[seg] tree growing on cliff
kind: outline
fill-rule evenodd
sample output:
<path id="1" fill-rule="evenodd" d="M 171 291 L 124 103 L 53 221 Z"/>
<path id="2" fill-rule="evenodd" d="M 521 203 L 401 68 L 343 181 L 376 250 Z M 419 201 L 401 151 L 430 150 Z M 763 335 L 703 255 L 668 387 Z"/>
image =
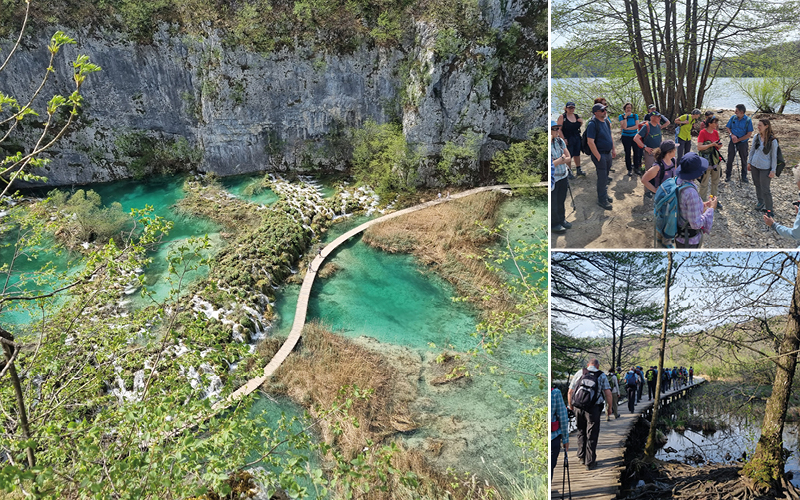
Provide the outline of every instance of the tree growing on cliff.
<path id="1" fill-rule="evenodd" d="M 795 28 L 800 4 L 792 0 L 777 3 L 765 2 L 706 0 L 689 0 L 654 2 L 641 2 L 637 0 L 605 0 L 597 2 L 582 2 L 574 0 L 560 0 L 553 5 L 553 30 L 570 38 L 566 50 L 559 53 L 562 59 L 553 65 L 573 64 L 592 58 L 599 53 L 612 60 L 623 61 L 630 58 L 638 85 L 647 103 L 654 103 L 662 113 L 671 116 L 702 105 L 718 71 L 723 58 L 740 53 L 749 48 L 774 42 L 782 33 Z"/>
<path id="2" fill-rule="evenodd" d="M 352 130 L 353 158 L 352 156 L 353 175 L 358 182 L 369 185 L 380 195 L 387 198 L 399 193 L 413 190 L 417 179 L 418 168 L 422 158 L 420 154 L 406 140 L 401 126 L 393 123 L 379 124 L 372 120 L 368 120 L 361 128 Z"/>
<path id="3" fill-rule="evenodd" d="M 11 193 L 12 184 L 17 180 L 32 181 L 42 181 L 46 178 L 31 173 L 32 169 L 44 166 L 50 161 L 42 155 L 61 138 L 76 119 L 82 100 L 80 89 L 89 74 L 99 71 L 100 67 L 90 62 L 88 56 L 80 55 L 72 62 L 74 90 L 69 96 L 54 95 L 45 103 L 42 93 L 53 71 L 52 67 L 61 48 L 65 45 L 76 42 L 59 30 L 52 37 L 47 49 L 50 54 L 50 59 L 38 86 L 29 95 L 15 96 L 0 88 L 0 149 L 7 151 L 0 163 L 0 207 L 6 195 Z M 32 144 L 23 147 L 14 139 L 23 122 L 42 129 Z M 20 46 L 30 10 L 30 2 L 28 1 L 24 21 L 18 37 L 7 55 L 0 64 L 0 72 L 9 71 L 9 64 L 14 54 Z M 61 119 L 62 108 L 68 111 L 66 120 Z"/>

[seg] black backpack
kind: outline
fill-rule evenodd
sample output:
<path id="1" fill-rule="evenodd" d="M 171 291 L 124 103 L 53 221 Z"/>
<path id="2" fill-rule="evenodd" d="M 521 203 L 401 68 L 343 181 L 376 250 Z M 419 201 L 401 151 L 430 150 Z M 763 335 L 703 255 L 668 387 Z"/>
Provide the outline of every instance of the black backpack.
<path id="1" fill-rule="evenodd" d="M 573 406 L 577 407 L 584 410 L 590 410 L 596 405 L 600 395 L 599 384 L 599 376 L 603 373 L 600 371 L 590 371 L 584 368 L 581 377 L 577 382 L 576 387 L 573 393 L 572 402 Z"/>
<path id="2" fill-rule="evenodd" d="M 581 152 L 586 155 L 592 156 L 592 152 L 588 144 L 588 140 L 587 133 L 589 124 L 593 121 L 595 122 L 595 127 L 597 127 L 597 122 L 593 116 L 586 125 L 582 134 L 581 139 Z"/>

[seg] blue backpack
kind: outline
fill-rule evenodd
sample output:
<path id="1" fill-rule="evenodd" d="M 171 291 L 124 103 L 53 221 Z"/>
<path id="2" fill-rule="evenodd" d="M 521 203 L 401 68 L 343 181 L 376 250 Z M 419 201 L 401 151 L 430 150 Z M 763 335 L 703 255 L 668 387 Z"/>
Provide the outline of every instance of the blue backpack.
<path id="1" fill-rule="evenodd" d="M 678 185 L 676 183 L 676 178 L 672 177 L 660 184 L 654 198 L 655 232 L 661 236 L 668 248 L 674 248 L 674 239 L 678 235 L 679 227 L 678 228 L 680 192 L 690 186 L 694 187 L 694 183 L 688 182 Z"/>
<path id="2" fill-rule="evenodd" d="M 625 377 L 626 385 L 635 385 L 636 383 L 636 374 L 632 372 L 628 372 Z"/>

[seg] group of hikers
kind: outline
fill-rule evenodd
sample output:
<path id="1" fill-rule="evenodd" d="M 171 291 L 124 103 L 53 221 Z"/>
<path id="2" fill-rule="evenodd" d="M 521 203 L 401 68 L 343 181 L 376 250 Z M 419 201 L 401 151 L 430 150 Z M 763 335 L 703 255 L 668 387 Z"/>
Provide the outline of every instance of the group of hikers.
<path id="1" fill-rule="evenodd" d="M 715 210 L 724 209 L 717 195 L 724 165 L 725 183 L 733 179 L 734 158 L 739 155 L 741 167 L 740 177 L 743 184 L 748 183 L 748 171 L 755 187 L 757 202 L 753 209 L 764 212 L 764 222 L 780 234 L 800 240 L 800 222 L 792 229 L 775 224 L 771 180 L 780 173 L 785 163 L 769 119 L 761 118 L 754 126 L 744 104 L 737 104 L 734 115 L 725 124 L 730 136 L 727 148 L 727 159 L 722 155 L 723 145 L 719 134 L 720 122 L 714 112 L 695 109 L 676 118 L 675 138 L 667 138 L 664 129 L 670 125 L 670 120 L 658 112 L 654 105 L 648 105 L 648 112 L 641 122 L 631 103 L 626 103 L 618 118 L 628 177 L 639 176 L 647 198 L 654 198 L 656 233 L 656 246 L 669 247 L 698 248 L 712 228 Z M 556 121 L 551 121 L 551 231 L 560 235 L 573 227 L 566 219 L 565 206 L 570 180 L 587 175 L 582 168 L 581 155 L 588 155 L 597 172 L 597 204 L 605 210 L 613 210 L 613 199 L 608 195 L 609 175 L 617 150 L 608 114 L 608 103 L 603 97 L 595 99 L 590 120 L 584 121 L 575 111 L 575 102 L 568 102 Z M 693 145 L 693 131 L 698 129 L 697 144 Z M 669 228 L 670 214 L 675 221 Z"/>
<path id="2" fill-rule="evenodd" d="M 645 384 L 648 390 L 648 401 L 656 397 L 656 390 L 659 373 L 657 366 L 652 366 L 646 371 L 640 366 L 633 366 L 624 374 L 621 367 L 611 368 L 605 373 L 601 371 L 598 359 L 592 359 L 585 368 L 578 370 L 570 380 L 566 405 L 560 390 L 554 387 L 551 392 L 551 474 L 562 448 L 566 454 L 569 448 L 569 429 L 570 411 L 574 412 L 577 432 L 577 459 L 589 470 L 595 469 L 596 451 L 602 414 L 606 413 L 606 421 L 610 421 L 612 416 L 619 418 L 618 404 L 624 387 L 629 411 L 634 414 L 636 404 L 642 400 Z M 694 367 L 675 366 L 671 368 L 666 368 L 660 373 L 662 394 L 694 383 Z"/>

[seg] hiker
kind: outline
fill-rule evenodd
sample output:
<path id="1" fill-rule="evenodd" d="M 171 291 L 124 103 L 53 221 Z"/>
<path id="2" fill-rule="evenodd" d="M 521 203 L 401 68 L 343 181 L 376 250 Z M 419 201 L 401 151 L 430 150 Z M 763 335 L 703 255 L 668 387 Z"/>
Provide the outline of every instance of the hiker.
<path id="1" fill-rule="evenodd" d="M 643 370 L 641 366 L 636 366 L 637 384 L 637 403 L 641 401 L 643 389 L 645 382 Z"/>
<path id="2" fill-rule="evenodd" d="M 679 161 L 685 153 L 691 151 L 692 139 L 692 130 L 695 124 L 700 122 L 701 111 L 698 109 L 694 109 L 691 113 L 682 115 L 675 120 L 675 124 L 679 126 L 676 141 L 677 139 L 677 161 Z M 699 139 L 697 144 L 700 144 Z"/>
<path id="3" fill-rule="evenodd" d="M 611 403 L 611 409 L 615 419 L 619 417 L 618 405 L 620 392 L 619 380 L 613 367 L 608 371 L 607 375 L 611 389 L 612 398 Z M 610 416 L 606 418 L 610 421 Z"/>
<path id="4" fill-rule="evenodd" d="M 709 190 L 709 183 L 712 197 L 717 198 L 722 158 L 719 152 L 722 146 L 718 130 L 719 122 L 719 118 L 713 117 L 704 122 L 704 129 L 699 132 L 698 139 L 698 147 L 699 155 L 706 159 L 709 164 L 709 168 L 700 180 L 699 196 L 702 200 L 706 200 Z M 722 204 L 718 202 L 717 209 L 722 210 Z"/>
<path id="5" fill-rule="evenodd" d="M 575 103 L 570 101 L 565 104 L 565 112 L 558 117 L 557 124 L 562 127 L 559 135 L 566 143 L 571 160 L 575 165 L 577 170 L 575 176 L 581 177 L 586 175 L 581 168 L 581 128 L 584 122 L 575 112 Z M 569 171 L 569 177 L 574 178 Z M 571 164 L 567 163 L 568 170 Z"/>
<path id="6" fill-rule="evenodd" d="M 642 148 L 645 166 L 645 170 L 649 170 L 653 165 L 655 161 L 654 150 L 662 144 L 662 132 L 660 123 L 661 115 L 655 111 L 646 115 L 646 121 L 634 138 L 634 140 L 638 147 Z"/>
<path id="7" fill-rule="evenodd" d="M 562 234 L 572 227 L 571 223 L 567 222 L 565 216 L 565 206 L 566 198 L 569 186 L 568 173 L 568 167 L 570 160 L 570 154 L 564 141 L 559 135 L 561 128 L 555 121 L 551 121 L 551 187 L 552 194 L 551 215 L 551 229 L 553 233 Z"/>
<path id="8" fill-rule="evenodd" d="M 793 202 L 796 214 L 797 213 L 793 227 L 784 226 L 774 221 L 773 217 L 769 214 L 764 214 L 764 221 L 770 228 L 775 230 L 778 234 L 784 237 L 800 241 L 800 212 L 797 210 L 800 205 L 800 200 Z M 793 170 L 793 174 L 798 189 L 800 192 L 800 165 L 797 165 Z"/>
<path id="9" fill-rule="evenodd" d="M 730 141 L 728 147 L 728 154 L 726 168 L 726 182 L 730 182 L 732 174 L 734 158 L 738 151 L 742 171 L 741 174 L 742 183 L 747 183 L 747 172 L 745 169 L 746 162 L 745 160 L 748 156 L 748 141 L 754 132 L 752 121 L 746 114 L 746 108 L 744 104 L 736 104 L 734 116 L 731 116 L 726 126 L 730 133 Z"/>
<path id="10" fill-rule="evenodd" d="M 625 154 L 625 163 L 628 175 L 631 177 L 635 174 L 642 175 L 641 166 L 641 160 L 642 150 L 634 143 L 634 138 L 638 131 L 638 114 L 633 113 L 633 104 L 629 102 L 623 106 L 623 113 L 619 115 L 620 126 L 622 130 L 621 137 L 621 141 Z"/>
<path id="11" fill-rule="evenodd" d="M 634 366 L 626 373 L 625 377 L 627 400 L 628 408 L 630 413 L 634 412 L 636 401 L 636 383 L 637 379 Z"/>
<path id="12" fill-rule="evenodd" d="M 599 368 L 599 363 L 598 359 L 592 359 L 585 368 L 579 370 L 572 378 L 568 394 L 568 405 L 575 411 L 577 431 L 577 456 L 580 462 L 585 465 L 587 470 L 593 470 L 596 465 L 596 450 L 600 427 L 601 412 L 604 400 L 612 400 L 611 391 L 607 376 Z M 607 410 L 607 417 L 610 417 L 610 406 Z"/>
<path id="13" fill-rule="evenodd" d="M 551 477 L 552 475 L 562 446 L 566 455 L 569 445 L 569 420 L 567 408 L 566 408 L 561 391 L 556 388 L 551 389 L 551 417 L 550 421 L 551 429 Z"/>
<path id="14" fill-rule="evenodd" d="M 694 373 L 693 370 L 693 366 L 690 366 L 688 374 L 689 374 L 689 382 L 692 386 L 693 384 L 693 377 Z"/>
<path id="15" fill-rule="evenodd" d="M 751 173 L 756 191 L 757 201 L 756 210 L 765 210 L 770 217 L 774 219 L 773 206 L 773 200 L 770 188 L 771 180 L 776 175 L 778 142 L 773 133 L 769 119 L 764 118 L 759 120 L 757 125 L 758 133 L 753 139 L 753 147 L 749 154 L 747 169 Z"/>
<path id="16" fill-rule="evenodd" d="M 645 197 L 650 198 L 656 193 L 659 186 L 665 180 L 675 176 L 676 163 L 674 159 L 676 155 L 675 142 L 668 140 L 661 143 L 660 147 L 653 150 L 654 159 L 654 163 L 642 176 L 641 181 L 645 188 Z"/>
<path id="17" fill-rule="evenodd" d="M 646 373 L 645 377 L 647 381 L 648 389 L 648 401 L 652 400 L 656 395 L 655 391 L 657 378 L 657 368 L 652 365 Z"/>
<path id="18" fill-rule="evenodd" d="M 593 117 L 588 123 L 586 127 L 587 144 L 592 153 L 591 158 L 597 172 L 597 204 L 605 210 L 612 210 L 611 200 L 608 196 L 607 186 L 609 181 L 612 159 L 616 157 L 616 151 L 612 136 L 610 123 L 606 117 L 606 106 L 597 102 L 592 109 Z"/>
<path id="19" fill-rule="evenodd" d="M 717 205 L 717 198 L 713 197 L 710 201 L 703 202 L 700 197 L 694 181 L 703 175 L 708 167 L 708 162 L 692 151 L 683 156 L 678 168 L 676 184 L 679 186 L 686 183 L 690 183 L 694 185 L 680 191 L 679 200 L 678 226 L 679 230 L 675 239 L 677 248 L 699 248 L 702 241 L 703 234 L 709 233 L 713 224 L 714 209 Z"/>

